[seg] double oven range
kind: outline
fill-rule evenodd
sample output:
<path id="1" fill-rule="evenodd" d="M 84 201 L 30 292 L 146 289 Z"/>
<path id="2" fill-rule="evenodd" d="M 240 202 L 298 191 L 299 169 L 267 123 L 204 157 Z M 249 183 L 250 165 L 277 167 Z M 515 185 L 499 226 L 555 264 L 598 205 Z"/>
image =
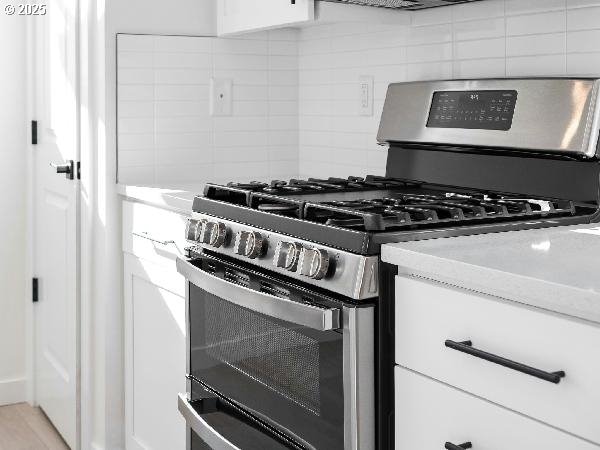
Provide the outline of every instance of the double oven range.
<path id="1" fill-rule="evenodd" d="M 490 79 L 391 84 L 388 90 L 378 136 L 379 143 L 389 145 L 386 176 L 377 176 L 207 185 L 203 196 L 196 197 L 186 231 L 188 257 L 177 260 L 178 271 L 187 278 L 188 392 L 180 395 L 179 408 L 187 423 L 189 449 L 223 449 L 392 450 L 394 409 L 393 390 L 394 277 L 398 269 L 380 261 L 380 245 L 395 242 L 598 222 L 600 166 L 597 161 L 600 81 L 591 79 Z"/>

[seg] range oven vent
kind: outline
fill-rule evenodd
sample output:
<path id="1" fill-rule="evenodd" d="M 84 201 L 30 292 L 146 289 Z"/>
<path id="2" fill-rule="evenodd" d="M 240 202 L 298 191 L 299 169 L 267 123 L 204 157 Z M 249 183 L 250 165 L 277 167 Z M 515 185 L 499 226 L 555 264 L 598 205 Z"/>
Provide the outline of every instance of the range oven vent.
<path id="1" fill-rule="evenodd" d="M 399 9 L 414 10 L 445 6 L 461 3 L 466 3 L 476 1 L 483 1 L 481 0 L 321 0 L 324 1 L 354 4 L 366 6 L 381 7 L 386 8 Z"/>

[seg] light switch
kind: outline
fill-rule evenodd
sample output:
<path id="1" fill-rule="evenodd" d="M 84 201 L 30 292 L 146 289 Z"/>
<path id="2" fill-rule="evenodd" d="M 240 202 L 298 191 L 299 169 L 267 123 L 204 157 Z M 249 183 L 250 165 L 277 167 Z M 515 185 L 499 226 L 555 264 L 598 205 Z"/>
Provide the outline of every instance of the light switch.
<path id="1" fill-rule="evenodd" d="M 210 116 L 228 116 L 232 115 L 233 94 L 232 85 L 233 84 L 232 79 L 218 78 L 211 78 L 210 83 Z"/>
<path id="2" fill-rule="evenodd" d="M 373 76 L 365 76 L 359 76 L 359 115 L 364 116 L 373 116 L 373 100 L 374 80 Z"/>

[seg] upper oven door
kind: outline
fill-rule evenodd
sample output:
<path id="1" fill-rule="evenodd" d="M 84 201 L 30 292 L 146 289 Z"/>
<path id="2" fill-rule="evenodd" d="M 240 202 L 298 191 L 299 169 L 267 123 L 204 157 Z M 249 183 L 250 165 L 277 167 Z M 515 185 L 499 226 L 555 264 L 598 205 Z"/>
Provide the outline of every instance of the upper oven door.
<path id="1" fill-rule="evenodd" d="M 236 404 L 251 415 L 283 433 L 305 448 L 344 450 L 344 334 L 341 329 L 344 307 L 341 303 L 269 276 L 206 255 L 190 261 L 178 260 L 178 268 L 188 280 L 188 319 L 190 346 L 189 361 L 189 375 L 213 392 Z"/>

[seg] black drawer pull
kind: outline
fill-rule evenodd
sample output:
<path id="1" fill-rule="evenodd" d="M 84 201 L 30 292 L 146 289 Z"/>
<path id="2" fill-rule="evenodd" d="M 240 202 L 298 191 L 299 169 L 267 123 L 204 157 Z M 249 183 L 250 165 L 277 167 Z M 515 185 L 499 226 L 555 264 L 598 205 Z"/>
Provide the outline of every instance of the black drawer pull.
<path id="1" fill-rule="evenodd" d="M 566 376 L 565 371 L 548 372 L 525 365 L 478 349 L 474 348 L 471 341 L 456 342 L 451 340 L 445 340 L 445 346 L 447 347 L 485 360 L 514 370 L 555 384 L 560 383 L 561 379 Z"/>
<path id="2" fill-rule="evenodd" d="M 472 442 L 468 442 L 458 445 L 448 442 L 446 442 L 445 445 L 445 449 L 448 450 L 463 450 L 470 449 L 473 447 L 471 443 Z"/>

